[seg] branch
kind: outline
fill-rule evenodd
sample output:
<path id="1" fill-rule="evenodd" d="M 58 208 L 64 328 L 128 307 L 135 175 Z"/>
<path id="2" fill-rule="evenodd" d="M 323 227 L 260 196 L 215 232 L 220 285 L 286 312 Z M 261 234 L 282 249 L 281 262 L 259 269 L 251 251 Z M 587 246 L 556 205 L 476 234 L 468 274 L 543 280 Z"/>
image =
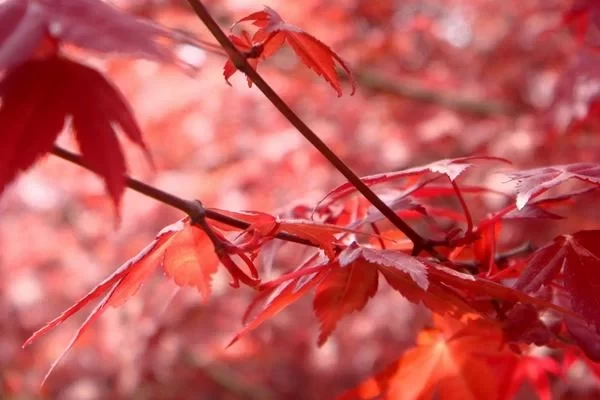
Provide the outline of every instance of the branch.
<path id="1" fill-rule="evenodd" d="M 265 96 L 316 149 L 377 209 L 398 229 L 404 233 L 414 244 L 413 254 L 418 255 L 421 251 L 425 250 L 435 257 L 441 257 L 433 247 L 433 242 L 423 238 L 414 230 L 387 205 L 333 152 L 300 118 L 250 65 L 243 54 L 239 52 L 213 18 L 200 0 L 188 0 L 188 2 L 198 16 L 226 52 L 236 68 L 245 74 L 262 92 Z"/>
<path id="2" fill-rule="evenodd" d="M 460 112 L 469 113 L 479 117 L 486 117 L 499 115 L 516 116 L 524 112 L 516 105 L 492 101 L 478 100 L 470 99 L 454 94 L 441 92 L 433 90 L 417 85 L 405 82 L 401 82 L 394 78 L 384 76 L 379 72 L 364 70 L 356 74 L 356 79 L 362 86 L 376 91 L 410 99 L 410 100 L 437 105 Z"/>
<path id="3" fill-rule="evenodd" d="M 249 223 L 218 212 L 210 209 L 199 208 L 200 202 L 193 200 L 186 200 L 128 176 L 125 176 L 125 185 L 129 188 L 148 197 L 182 211 L 195 220 L 200 219 L 205 217 L 242 230 L 250 227 Z M 86 165 L 82 158 L 78 155 L 55 145 L 52 151 L 53 155 L 92 171 L 90 167 Z M 319 247 L 318 244 L 312 242 L 288 233 L 279 233 L 274 236 L 281 240 L 300 244 L 313 247 Z"/>

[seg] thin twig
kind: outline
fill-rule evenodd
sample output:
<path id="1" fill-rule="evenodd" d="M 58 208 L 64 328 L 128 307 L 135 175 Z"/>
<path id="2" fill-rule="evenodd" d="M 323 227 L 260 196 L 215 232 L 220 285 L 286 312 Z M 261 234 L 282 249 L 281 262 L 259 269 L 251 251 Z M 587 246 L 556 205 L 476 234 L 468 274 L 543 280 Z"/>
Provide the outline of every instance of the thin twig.
<path id="1" fill-rule="evenodd" d="M 502 115 L 511 116 L 516 116 L 521 114 L 525 111 L 515 105 L 493 101 L 476 100 L 460 97 L 455 94 L 445 93 L 388 77 L 379 72 L 364 70 L 356 73 L 356 79 L 360 86 L 376 91 L 410 99 L 410 100 L 433 104 L 460 112 L 472 114 L 479 117 L 485 117 Z"/>
<path id="2" fill-rule="evenodd" d="M 377 209 L 398 229 L 404 233 L 414 244 L 413 254 L 418 255 L 421 251 L 425 250 L 435 257 L 441 257 L 433 247 L 430 241 L 426 240 L 414 230 L 375 194 L 299 117 L 249 64 L 243 54 L 239 52 L 210 14 L 202 2 L 198 0 L 187 0 L 196 14 L 227 53 L 236 68 L 241 71 L 262 91 L 265 96 L 320 153 Z"/>
<path id="3" fill-rule="evenodd" d="M 198 201 L 186 200 L 128 176 L 125 176 L 125 185 L 129 188 L 146 196 L 177 209 L 187 214 L 193 219 L 198 218 Z M 209 219 L 243 230 L 249 228 L 250 224 L 246 222 L 210 209 L 203 209 L 204 216 Z M 87 169 L 91 170 L 89 166 L 84 162 L 81 156 L 55 145 L 51 153 L 56 156 Z M 275 237 L 282 240 L 296 243 L 313 247 L 318 247 L 318 244 L 291 234 L 285 233 L 277 233 Z"/>

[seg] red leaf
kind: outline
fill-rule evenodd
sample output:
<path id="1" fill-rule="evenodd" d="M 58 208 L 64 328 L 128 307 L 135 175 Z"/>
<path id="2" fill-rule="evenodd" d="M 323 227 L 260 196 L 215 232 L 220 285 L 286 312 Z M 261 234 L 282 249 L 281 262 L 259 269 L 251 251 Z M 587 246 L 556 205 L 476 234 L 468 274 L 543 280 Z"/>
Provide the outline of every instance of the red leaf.
<path id="1" fill-rule="evenodd" d="M 338 244 L 338 240 L 335 235 L 353 234 L 365 236 L 374 236 L 354 229 L 330 224 L 318 223 L 310 220 L 296 219 L 286 219 L 276 218 L 268 214 L 264 213 L 250 211 L 242 212 L 234 212 L 226 210 L 212 209 L 217 212 L 246 222 L 252 225 L 245 231 L 254 230 L 259 235 L 269 237 L 273 237 L 279 232 L 291 234 L 309 241 L 317 245 L 325 251 L 326 255 L 332 259 L 335 257 L 335 249 Z M 231 227 L 220 223 L 215 223 L 215 225 L 224 230 L 231 230 Z"/>
<path id="2" fill-rule="evenodd" d="M 229 35 L 229 39 L 231 40 L 234 45 L 240 52 L 245 53 L 249 52 L 253 46 L 252 40 L 247 32 L 243 32 L 241 36 Z M 230 84 L 229 79 L 237 70 L 237 69 L 231 60 L 229 58 L 224 66 L 223 73 L 225 79 L 228 84 Z M 257 58 L 252 58 L 248 57 L 247 60 L 250 65 L 255 69 L 257 68 L 258 60 Z M 252 85 L 252 80 L 247 77 L 248 86 L 251 87 Z"/>
<path id="3" fill-rule="evenodd" d="M 237 333 L 228 346 L 232 345 L 242 336 L 255 329 L 267 320 L 273 317 L 293 303 L 297 301 L 323 280 L 329 272 L 328 263 L 326 260 L 317 260 L 313 257 L 294 272 L 299 275 L 291 279 L 284 280 L 278 285 L 265 290 L 258 295 L 249 306 L 244 318 L 245 321 L 255 307 L 266 299 L 266 303 L 258 314 L 241 330 Z"/>
<path id="4" fill-rule="evenodd" d="M 339 233 L 344 229 L 336 226 L 314 223 L 310 221 L 295 220 L 286 220 L 281 227 L 281 231 L 287 233 L 306 239 L 318 245 L 324 250 L 326 255 L 331 259 L 335 258 L 335 246 L 338 241 L 335 236 L 336 233 Z"/>
<path id="5" fill-rule="evenodd" d="M 519 390 L 524 383 L 529 383 L 534 390 L 540 400 L 552 400 L 552 395 L 551 386 L 548 374 L 561 375 L 561 369 L 559 364 L 553 359 L 549 357 L 519 356 L 511 354 L 507 354 L 504 358 L 506 373 L 502 380 L 504 384 L 500 387 L 500 400 L 508 400 L 515 399 Z"/>
<path id="6" fill-rule="evenodd" d="M 529 200 L 543 193 L 549 189 L 572 178 L 592 183 L 596 185 L 600 185 L 600 165 L 591 163 L 578 163 L 571 164 L 545 167 L 522 171 L 519 171 L 507 174 L 512 181 L 517 181 L 516 188 L 517 192 L 516 205 L 519 210 L 523 209 Z"/>
<path id="7" fill-rule="evenodd" d="M 347 391 L 336 399 L 340 400 L 407 399 L 413 400 L 420 399 L 458 400 L 473 399 L 497 399 L 500 383 L 496 372 L 489 364 L 487 360 L 491 355 L 499 357 L 505 353 L 500 350 L 502 343 L 502 337 L 500 331 L 488 327 L 467 325 L 455 333 L 431 329 L 421 331 L 417 339 L 416 347 L 406 352 L 396 361 L 374 376 L 367 379 L 355 388 Z"/>
<path id="8" fill-rule="evenodd" d="M 119 91 L 98 72 L 88 67 L 60 57 L 51 57 L 43 60 L 30 61 L 8 72 L 2 82 L 0 116 L 1 137 L 0 158 L 0 194 L 19 171 L 27 169 L 41 156 L 50 151 L 68 116 L 72 116 L 72 124 L 86 164 L 104 179 L 108 191 L 114 202 L 117 211 L 124 188 L 125 162 L 113 126 L 117 124 L 129 138 L 144 150 L 151 163 L 151 158 L 142 138 L 142 134 L 128 105 Z"/>
<path id="9" fill-rule="evenodd" d="M 64 77 L 59 68 L 55 64 L 43 65 L 39 62 L 31 62 L 13 71 L 3 79 L 0 94 L 2 101 L 0 108 L 0 139 L 2 144 L 0 148 L 0 194 L 5 189 L 6 185 L 16 177 L 17 173 L 27 169 L 40 157 L 51 150 L 53 143 L 63 127 L 68 107 L 69 97 L 54 94 L 60 94 L 62 84 L 60 79 Z M 48 78 L 54 76 L 53 80 Z"/>
<path id="10" fill-rule="evenodd" d="M 280 15 L 266 5 L 263 11 L 253 13 L 237 21 L 234 26 L 242 22 L 249 21 L 260 28 L 248 44 L 248 38 L 243 36 L 235 36 L 234 44 L 242 50 L 246 47 L 251 48 L 261 46 L 262 50 L 260 58 L 264 59 L 275 53 L 286 41 L 296 54 L 306 66 L 312 69 L 317 75 L 321 76 L 336 90 L 338 97 L 342 95 L 342 90 L 336 70 L 336 62 L 347 73 L 350 78 L 352 86 L 352 95 L 355 91 L 355 82 L 349 68 L 341 58 L 326 45 L 311 35 L 292 25 L 284 22 Z M 232 62 L 228 60 L 224 73 L 226 79 L 235 72 L 235 67 Z"/>
<path id="11" fill-rule="evenodd" d="M 339 263 L 333 266 L 317 288 L 313 304 L 316 315 L 321 324 L 321 330 L 318 340 L 318 346 L 323 345 L 334 329 L 339 319 L 352 312 L 361 310 L 377 291 L 378 281 L 377 269 L 360 257 L 362 250 L 354 246 L 343 251 L 339 257 Z"/>
<path id="12" fill-rule="evenodd" d="M 217 270 L 219 263 L 219 259 L 216 254 L 212 243 L 204 231 L 197 227 L 192 225 L 186 225 L 171 241 L 164 254 L 163 267 L 166 275 L 172 278 L 177 285 L 182 286 L 195 286 L 205 299 L 209 297 L 211 293 L 211 284 L 212 276 Z"/>
<path id="13" fill-rule="evenodd" d="M 428 173 L 434 173 L 446 175 L 452 181 L 468 169 L 474 165 L 468 161 L 483 160 L 489 160 L 510 163 L 510 162 L 502 158 L 486 156 L 471 156 L 461 158 L 440 160 L 429 164 L 404 170 L 367 176 L 361 178 L 366 185 L 371 186 L 379 184 L 391 182 L 405 178 L 419 176 Z M 356 189 L 351 183 L 347 182 L 337 187 L 328 193 L 317 205 L 317 209 L 325 207 L 340 200 L 356 191 Z"/>
<path id="14" fill-rule="evenodd" d="M 591 231 L 581 231 L 571 235 L 563 235 L 555 238 L 553 242 L 540 249 L 533 254 L 515 285 L 516 289 L 529 293 L 534 293 L 543 285 L 551 284 L 562 270 L 564 286 L 571 299 L 571 306 L 574 311 L 580 314 L 592 325 L 600 326 L 600 293 L 598 289 L 600 285 L 600 249 L 598 245 L 600 238 L 600 231 L 595 230 Z"/>
<path id="15" fill-rule="evenodd" d="M 79 0 L 75 2 L 70 0 L 6 0 L 0 6 L 0 70 L 16 66 L 30 58 L 47 33 L 56 39 L 74 44 L 80 47 L 106 53 L 124 53 L 135 57 L 152 59 L 172 63 L 176 58 L 167 46 L 158 42 L 160 38 L 179 39 L 181 35 L 148 21 L 142 20 L 123 12 L 101 0 Z"/>
<path id="16" fill-rule="evenodd" d="M 438 265 L 426 262 L 430 264 L 428 269 L 430 281 L 442 284 L 453 289 L 457 292 L 466 295 L 477 298 L 485 298 L 502 300 L 511 303 L 519 303 L 529 304 L 541 308 L 548 308 L 566 314 L 573 315 L 573 313 L 563 307 L 559 306 L 547 301 L 533 297 L 524 293 L 520 290 L 502 285 L 487 279 L 459 272 L 441 265 Z"/>
<path id="17" fill-rule="evenodd" d="M 134 257 L 126 262 L 85 296 L 54 319 L 30 336 L 22 346 L 26 347 L 38 338 L 44 335 L 106 292 L 104 297 L 93 310 L 76 332 L 61 355 L 54 361 L 46 375 L 43 382 L 47 379 L 58 364 L 89 326 L 93 322 L 102 314 L 107 306 L 119 306 L 131 296 L 135 294 L 140 287 L 144 279 L 160 265 L 164 249 L 172 237 L 184 227 L 180 221 L 163 229 L 150 244 Z"/>
<path id="18" fill-rule="evenodd" d="M 508 341 L 526 343 L 532 343 L 538 346 L 548 345 L 555 335 L 550 330 L 543 322 L 540 318 L 540 314 L 536 308 L 528 304 L 519 304 L 514 307 L 506 314 L 506 318 L 503 322 L 503 330 Z"/>
<path id="19" fill-rule="evenodd" d="M 564 219 L 564 217 L 546 210 L 534 204 L 530 203 L 525 206 L 521 209 L 514 209 L 502 216 L 502 219 L 506 220 L 513 219 L 511 220 L 526 219 L 550 219 L 557 220 Z"/>
<path id="20" fill-rule="evenodd" d="M 29 345 L 38 338 L 44 335 L 80 310 L 94 300 L 105 293 L 104 297 L 89 315 L 76 332 L 63 352 L 53 364 L 44 379 L 45 381 L 60 361 L 89 326 L 93 322 L 103 313 L 107 306 L 117 307 L 121 305 L 137 292 L 145 280 L 158 268 L 162 266 L 166 274 L 174 279 L 175 283 L 181 286 L 195 286 L 204 298 L 210 295 L 210 287 L 211 277 L 216 271 L 218 260 L 214 252 L 212 243 L 200 228 L 190 224 L 189 217 L 164 228 L 149 245 L 134 257 L 129 260 L 77 302 L 36 332 L 24 343 L 24 347 Z"/>
<path id="21" fill-rule="evenodd" d="M 594 324 L 587 323 L 577 318 L 565 318 L 566 326 L 569 333 L 579 347 L 589 359 L 599 363 L 600 360 L 600 329 Z"/>
<path id="22" fill-rule="evenodd" d="M 210 209 L 224 215 L 246 222 L 251 225 L 241 233 L 233 240 L 232 244 L 243 251 L 253 251 L 257 250 L 268 241 L 275 237 L 280 230 L 280 224 L 274 216 L 266 213 L 250 211 L 234 212 L 226 210 L 214 209 Z M 224 232 L 238 230 L 240 229 L 220 222 L 214 221 L 210 223 Z"/>

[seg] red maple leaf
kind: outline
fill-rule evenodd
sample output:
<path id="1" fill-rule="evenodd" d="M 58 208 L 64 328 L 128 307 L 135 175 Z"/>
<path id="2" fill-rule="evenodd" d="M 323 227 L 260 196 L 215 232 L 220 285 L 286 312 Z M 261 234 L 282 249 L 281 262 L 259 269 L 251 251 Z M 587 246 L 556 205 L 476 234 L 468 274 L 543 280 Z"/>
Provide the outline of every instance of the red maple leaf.
<path id="1" fill-rule="evenodd" d="M 352 312 L 361 310 L 376 293 L 378 286 L 378 272 L 376 268 L 360 259 L 362 250 L 357 247 L 350 247 L 340 255 L 338 263 L 331 268 L 329 272 L 319 284 L 314 298 L 313 307 L 317 317 L 321 323 L 321 330 L 318 340 L 319 347 L 325 342 L 334 329 L 337 323 L 343 316 Z M 422 282 L 425 276 L 420 276 Z M 424 285 L 428 284 L 425 278 Z"/>
<path id="2" fill-rule="evenodd" d="M 487 360 L 493 356 L 499 357 L 507 353 L 502 350 L 503 340 L 502 333 L 493 326 L 483 323 L 470 323 L 465 326 L 461 325 L 458 329 L 442 326 L 437 329 L 425 329 L 418 335 L 416 347 L 407 351 L 396 361 L 374 376 L 367 379 L 356 387 L 342 394 L 336 399 L 341 400 L 405 399 L 409 400 L 426 399 L 454 400 L 477 399 L 498 399 L 500 381 L 496 371 Z"/>
<path id="3" fill-rule="evenodd" d="M 236 22 L 234 26 L 242 22 L 250 21 L 260 29 L 251 38 L 245 33 L 240 36 L 234 35 L 230 36 L 235 46 L 240 50 L 246 52 L 248 60 L 252 60 L 251 64 L 255 69 L 259 60 L 263 60 L 276 52 L 286 43 L 290 46 L 303 63 L 318 75 L 323 77 L 336 91 L 339 96 L 343 95 L 336 69 L 336 62 L 349 75 L 352 86 L 352 95 L 355 91 L 355 83 L 350 70 L 346 63 L 329 47 L 311 35 L 296 27 L 283 21 L 280 15 L 272 9 L 265 6 L 264 10 L 250 14 Z M 224 74 L 226 80 L 237 70 L 230 59 L 225 65 Z"/>
<path id="4" fill-rule="evenodd" d="M 62 354 L 54 361 L 45 377 L 44 382 L 62 359 L 88 327 L 110 306 L 117 307 L 121 305 L 137 292 L 143 283 L 157 268 L 162 267 L 167 276 L 171 277 L 179 286 L 192 286 L 198 289 L 204 299 L 211 294 L 211 277 L 216 271 L 220 260 L 214 252 L 213 244 L 205 233 L 199 228 L 191 224 L 188 217 L 164 228 L 149 245 L 134 257 L 127 261 L 112 274 L 69 308 L 36 332 L 24 343 L 24 347 L 62 323 L 91 302 L 104 295 L 102 299 L 88 316 L 76 332 Z"/>
<path id="5" fill-rule="evenodd" d="M 559 364 L 553 359 L 549 357 L 539 357 L 526 355 L 520 356 L 508 353 L 502 356 L 503 360 L 499 360 L 503 365 L 506 372 L 502 380 L 503 384 L 500 389 L 499 400 L 510 400 L 515 398 L 520 388 L 524 384 L 529 384 L 535 392 L 540 400 L 552 400 L 552 395 L 551 384 L 548 374 L 561 375 L 561 369 Z"/>
<path id="6" fill-rule="evenodd" d="M 294 271 L 281 277 L 274 281 L 268 282 L 262 285 L 262 291 L 251 303 L 247 309 L 244 316 L 243 321 L 248 323 L 235 336 L 228 345 L 233 345 L 239 338 L 255 329 L 269 319 L 273 317 L 298 300 L 306 294 L 323 280 L 328 272 L 327 266 L 330 262 L 324 258 L 314 255 L 301 265 Z M 262 304 L 261 310 L 250 319 L 250 316 L 257 307 Z"/>
<path id="7" fill-rule="evenodd" d="M 572 309 L 583 316 L 590 325 L 600 326 L 600 293 L 598 289 L 600 285 L 600 250 L 597 245 L 600 238 L 600 231 L 596 230 L 580 231 L 571 235 L 562 235 L 556 238 L 551 243 L 536 251 L 530 258 L 528 263 L 515 284 L 516 289 L 529 293 L 535 293 L 543 285 L 552 284 L 562 273 L 562 281 L 569 296 Z"/>
<path id="8" fill-rule="evenodd" d="M 108 53 L 121 53 L 140 58 L 147 58 L 167 62 L 174 62 L 176 58 L 167 46 L 158 42 L 160 38 L 182 40 L 181 35 L 151 22 L 140 19 L 123 12 L 101 0 L 6 0 L 0 4 L 0 70 L 17 66 L 31 57 L 42 42 L 43 38 L 48 35 L 57 40 L 67 42 L 82 48 Z"/>
<path id="9" fill-rule="evenodd" d="M 264 303 L 263 307 L 249 323 L 236 335 L 231 344 L 238 340 L 241 336 L 253 330 L 270 318 L 301 298 L 315 287 L 316 293 L 313 305 L 316 314 L 321 323 L 321 333 L 318 340 L 319 345 L 323 344 L 336 326 L 338 320 L 352 312 L 362 309 L 377 291 L 379 274 L 383 275 L 389 285 L 413 303 L 422 303 L 436 313 L 452 315 L 456 317 L 477 311 L 465 301 L 466 297 L 497 299 L 513 303 L 520 302 L 542 308 L 550 308 L 563 312 L 568 312 L 561 307 L 510 288 L 482 278 L 456 271 L 438 264 L 427 262 L 397 250 L 375 249 L 353 243 L 339 253 L 336 258 L 328 262 L 314 256 L 293 272 L 285 274 L 274 280 L 261 285 L 262 292 L 257 296 L 248 309 L 246 315 L 250 314 L 259 304 Z"/>
<path id="10" fill-rule="evenodd" d="M 470 156 L 453 159 L 445 159 L 421 166 L 411 168 L 404 170 L 384 173 L 362 177 L 363 182 L 369 186 L 372 186 L 395 181 L 406 178 L 418 177 L 428 173 L 432 173 L 446 175 L 449 180 L 453 181 L 474 165 L 470 161 L 485 160 L 497 161 L 509 163 L 509 161 L 498 157 L 482 156 Z M 316 208 L 317 210 L 328 206 L 357 191 L 351 183 L 347 182 L 330 191 L 318 204 Z M 416 186 L 415 190 L 421 188 Z M 414 191 L 410 191 L 410 194 Z"/>
<path id="11" fill-rule="evenodd" d="M 237 341 L 240 336 L 249 332 L 308 293 L 311 289 L 316 288 L 316 294 L 312 305 L 321 324 L 321 333 L 318 340 L 319 346 L 324 343 L 335 327 L 337 321 L 347 314 L 362 309 L 377 290 L 378 276 L 380 271 L 385 277 L 393 272 L 381 271 L 379 267 L 386 267 L 393 270 L 396 275 L 395 282 L 402 282 L 402 292 L 410 300 L 416 302 L 427 295 L 428 281 L 425 266 L 413 257 L 396 251 L 371 249 L 353 244 L 340 252 L 338 257 L 328 262 L 319 257 L 313 257 L 300 267 L 294 271 L 262 285 L 263 291 L 252 303 L 247 312 L 247 316 L 260 303 L 268 299 L 262 309 L 235 337 L 231 343 Z M 448 305 L 443 308 L 448 309 L 452 306 Z M 443 299 L 447 300 L 452 296 L 448 296 Z"/>
<path id="12" fill-rule="evenodd" d="M 516 181 L 516 190 L 517 192 L 516 205 L 519 210 L 524 208 L 531 199 L 541 194 L 559 184 L 573 178 L 595 184 L 600 186 L 600 165 L 592 163 L 578 163 L 572 164 L 544 167 L 529 170 L 519 171 L 507 174 L 511 181 Z"/>
<path id="13" fill-rule="evenodd" d="M 0 86 L 0 122 L 2 146 L 0 146 L 0 194 L 19 172 L 27 169 L 39 158 L 51 150 L 55 140 L 64 127 L 67 118 L 71 116 L 71 123 L 85 163 L 104 179 L 108 192 L 112 198 L 118 213 L 118 208 L 125 184 L 124 175 L 126 170 L 124 157 L 117 139 L 114 126 L 118 126 L 132 141 L 143 149 L 151 163 L 150 155 L 142 139 L 142 134 L 130 108 L 120 92 L 96 70 L 59 56 L 55 56 L 44 59 L 29 61 L 7 72 Z"/>

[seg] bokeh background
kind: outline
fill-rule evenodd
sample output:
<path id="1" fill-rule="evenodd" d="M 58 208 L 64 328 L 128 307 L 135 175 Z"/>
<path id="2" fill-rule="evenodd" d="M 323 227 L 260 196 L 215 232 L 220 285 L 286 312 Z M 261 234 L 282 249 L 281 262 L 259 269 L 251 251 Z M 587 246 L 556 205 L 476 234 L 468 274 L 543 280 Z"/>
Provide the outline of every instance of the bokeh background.
<path id="1" fill-rule="evenodd" d="M 62 311 L 147 244 L 161 228 L 183 216 L 179 212 L 128 190 L 123 201 L 121 223 L 116 227 L 111 201 L 105 196 L 101 180 L 89 172 L 54 157 L 46 157 L 14 183 L 0 200 L 0 397 L 8 399 L 312 399 L 331 398 L 393 360 L 412 344 L 417 330 L 429 321 L 426 310 L 411 305 L 384 285 L 364 311 L 343 319 L 326 345 L 317 348 L 318 323 L 306 298 L 226 350 L 225 346 L 241 326 L 241 318 L 254 293 L 249 288 L 230 289 L 225 273 L 216 277 L 213 296 L 204 303 L 194 289 L 182 289 L 158 275 L 122 307 L 110 310 L 84 335 L 39 393 L 40 380 L 85 317 L 85 310 L 24 351 L 20 345 L 35 330 Z M 260 0 L 218 0 L 205 2 L 223 28 L 267 4 L 288 20 L 331 46 L 354 70 L 358 84 L 356 95 L 340 97 L 285 49 L 259 68 L 259 72 L 337 154 L 361 175 L 401 169 L 444 158 L 483 154 L 509 158 L 516 168 L 597 160 L 600 145 L 590 110 L 600 86 L 592 68 L 584 69 L 593 53 L 586 54 L 576 27 L 564 25 L 565 15 L 574 2 L 563 0 Z M 73 49 L 73 54 L 107 73 L 131 103 L 158 167 L 153 172 L 140 152 L 124 140 L 131 175 L 183 197 L 200 199 L 210 207 L 280 213 L 299 205 L 311 206 L 343 179 L 255 88 L 249 89 L 242 74 L 236 74 L 228 87 L 221 74 L 225 58 L 214 52 L 181 47 L 180 54 L 199 68 L 190 75 L 175 67 L 142 60 L 95 55 Z M 189 33 L 206 42 L 215 43 L 184 1 L 120 0 L 112 3 L 140 16 Z M 513 244 L 526 239 L 541 243 L 573 227 L 593 227 L 597 214 L 583 201 L 564 223 L 530 222 L 527 230 L 515 225 L 508 230 Z M 572 379 L 554 383 L 556 398 L 597 398 L 597 381 L 583 370 L 571 371 Z M 287 245 L 266 277 L 275 276 L 299 263 L 307 253 L 302 247 Z M 502 176 L 482 168 L 469 178 L 493 188 L 502 183 Z M 499 207 L 494 201 L 480 201 L 473 212 L 480 216 Z M 68 131 L 59 139 L 62 145 L 73 147 Z"/>

